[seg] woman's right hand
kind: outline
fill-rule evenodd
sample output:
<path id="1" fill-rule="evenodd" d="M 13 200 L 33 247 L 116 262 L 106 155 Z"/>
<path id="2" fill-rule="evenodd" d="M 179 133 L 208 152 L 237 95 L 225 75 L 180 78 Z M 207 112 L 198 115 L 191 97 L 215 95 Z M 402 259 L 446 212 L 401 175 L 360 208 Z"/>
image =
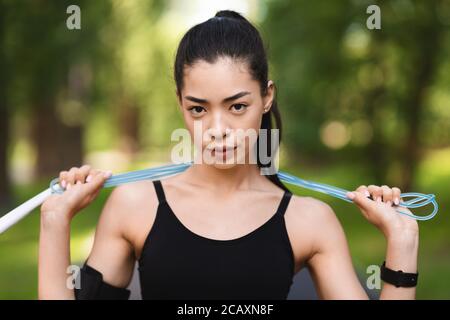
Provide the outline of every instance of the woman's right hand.
<path id="1" fill-rule="evenodd" d="M 59 185 L 66 190 L 61 194 L 55 193 L 48 197 L 41 206 L 41 217 L 47 218 L 51 216 L 52 220 L 56 217 L 61 218 L 67 221 L 71 220 L 75 214 L 87 206 L 96 198 L 104 183 L 112 174 L 111 171 L 102 171 L 93 169 L 88 165 L 83 165 L 81 168 L 74 167 L 67 171 L 61 171 L 59 175 Z"/>

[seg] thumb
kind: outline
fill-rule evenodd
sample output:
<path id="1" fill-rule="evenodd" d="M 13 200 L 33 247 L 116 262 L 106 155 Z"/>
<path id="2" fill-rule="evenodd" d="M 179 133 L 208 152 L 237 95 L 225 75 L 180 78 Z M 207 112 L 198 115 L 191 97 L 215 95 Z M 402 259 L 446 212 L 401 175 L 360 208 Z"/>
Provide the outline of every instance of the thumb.
<path id="1" fill-rule="evenodd" d="M 368 211 L 373 210 L 374 206 L 375 206 L 375 202 L 366 197 L 366 195 L 361 192 L 356 191 L 352 191 L 347 193 L 346 196 L 350 199 L 359 207 L 364 210 Z"/>

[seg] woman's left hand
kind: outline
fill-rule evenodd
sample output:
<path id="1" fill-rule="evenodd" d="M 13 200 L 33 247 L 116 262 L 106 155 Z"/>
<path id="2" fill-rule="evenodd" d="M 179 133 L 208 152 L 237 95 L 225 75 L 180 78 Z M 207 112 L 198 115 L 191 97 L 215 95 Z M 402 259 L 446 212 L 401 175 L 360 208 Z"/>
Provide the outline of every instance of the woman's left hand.
<path id="1" fill-rule="evenodd" d="M 411 214 L 411 212 L 408 208 L 399 206 L 401 190 L 396 187 L 391 188 L 385 185 L 381 186 L 371 185 L 367 187 L 362 185 L 354 191 L 347 193 L 347 197 L 351 199 L 358 207 L 368 221 L 375 226 L 384 234 L 387 239 L 391 237 L 406 234 L 418 234 L 418 224 L 416 220 L 412 218 L 395 211 L 397 210 Z M 369 199 L 368 196 L 372 196 L 373 200 Z"/>

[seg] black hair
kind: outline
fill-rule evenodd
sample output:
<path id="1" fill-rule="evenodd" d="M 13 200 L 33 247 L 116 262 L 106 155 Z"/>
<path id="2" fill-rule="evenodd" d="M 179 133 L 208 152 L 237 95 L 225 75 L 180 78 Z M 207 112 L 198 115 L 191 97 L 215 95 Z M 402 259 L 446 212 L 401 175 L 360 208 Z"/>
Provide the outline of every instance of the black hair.
<path id="1" fill-rule="evenodd" d="M 257 29 L 246 19 L 240 14 L 234 11 L 229 10 L 217 11 L 215 16 L 202 23 L 196 25 L 187 31 L 180 41 L 176 55 L 174 67 L 174 75 L 178 97 L 181 101 L 181 93 L 184 83 L 184 68 L 202 60 L 213 64 L 219 57 L 228 57 L 246 62 L 250 73 L 254 80 L 259 81 L 261 94 L 263 96 L 267 95 L 268 72 L 268 64 L 266 52 L 262 39 Z M 262 118 L 261 129 L 267 129 L 267 155 L 271 157 L 271 129 L 274 128 L 272 122 L 272 115 L 274 119 L 276 127 L 279 131 L 279 142 L 281 142 L 282 130 L 282 125 L 281 118 L 275 96 L 270 111 L 263 114 Z M 289 190 L 279 179 L 276 173 L 272 175 L 266 175 L 269 180 L 284 190 L 289 192 Z M 257 162 L 259 167 L 269 167 L 271 163 L 263 165 L 259 158 L 259 150 L 257 149 Z M 255 146 L 258 148 L 259 144 L 259 136 Z"/>

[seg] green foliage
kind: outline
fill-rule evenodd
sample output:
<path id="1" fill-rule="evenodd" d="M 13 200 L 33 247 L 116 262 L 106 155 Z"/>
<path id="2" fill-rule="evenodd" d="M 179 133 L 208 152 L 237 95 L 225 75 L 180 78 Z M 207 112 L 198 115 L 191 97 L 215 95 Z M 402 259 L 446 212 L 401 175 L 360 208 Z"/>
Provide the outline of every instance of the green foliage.
<path id="1" fill-rule="evenodd" d="M 284 126 L 282 157 L 283 169 L 306 179 L 351 189 L 363 184 L 384 184 L 400 186 L 402 190 L 436 194 L 440 207 L 439 215 L 432 221 L 421 223 L 421 243 L 419 259 L 421 275 L 417 298 L 448 298 L 450 259 L 448 253 L 450 220 L 446 215 L 450 207 L 448 198 L 450 117 L 450 3 L 443 0 L 380 1 L 268 0 L 251 9 L 248 17 L 262 17 L 257 23 L 268 46 L 271 77 L 275 82 Z M 67 131 L 56 131 L 60 123 L 68 127 L 79 126 L 79 134 L 67 144 L 69 148 L 81 139 L 83 156 L 119 149 L 128 128 L 134 135 L 140 151 L 127 166 L 136 170 L 152 161 L 165 161 L 169 158 L 170 133 L 183 125 L 176 98 L 172 74 L 174 57 L 182 23 L 173 12 L 184 8 L 181 2 L 126 0 L 95 1 L 88 0 L 26 1 L 0 0 L 0 108 L 6 108 L 12 132 L 8 146 L 0 145 L 0 155 L 7 154 L 9 171 L 14 171 L 13 202 L 10 207 L 0 202 L 0 207 L 11 208 L 41 191 L 52 177 L 41 182 L 30 179 L 25 185 L 15 181 L 29 174 L 21 171 L 24 164 L 33 166 L 37 151 L 30 128 L 40 112 L 56 123 L 48 124 L 51 135 L 61 135 L 63 143 L 72 136 Z M 0 298 L 37 298 L 37 249 L 39 216 L 36 212 L 0 237 Z M 385 252 L 384 239 L 361 216 L 355 207 L 334 198 L 296 188 L 295 193 L 316 197 L 330 204 L 344 225 L 356 267 L 363 274 L 367 265 L 380 263 Z M 105 190 L 97 200 L 74 220 L 72 238 L 74 262 L 83 261 L 99 214 L 109 192 Z M 366 29 L 366 6 L 375 3 L 381 7 L 382 30 Z M 68 30 L 66 7 L 75 3 L 81 7 L 81 30 Z M 48 154 L 59 159 L 62 145 L 51 144 Z"/>

